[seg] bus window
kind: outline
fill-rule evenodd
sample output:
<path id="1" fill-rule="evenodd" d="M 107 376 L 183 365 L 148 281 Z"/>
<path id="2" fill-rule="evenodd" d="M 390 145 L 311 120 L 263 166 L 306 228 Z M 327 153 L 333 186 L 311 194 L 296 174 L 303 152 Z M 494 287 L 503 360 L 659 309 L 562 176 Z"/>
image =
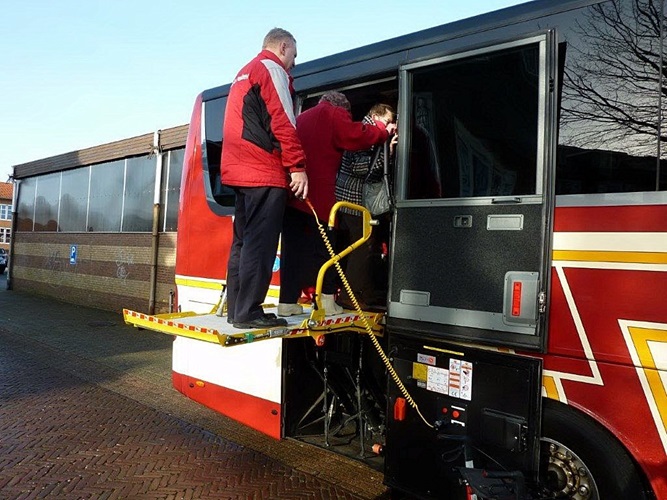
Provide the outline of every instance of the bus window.
<path id="1" fill-rule="evenodd" d="M 564 34 L 567 44 L 560 44 L 559 59 L 565 63 L 560 78 L 562 82 L 556 191 L 560 195 L 575 194 L 637 192 L 667 189 L 667 174 L 658 166 L 660 97 L 661 68 L 661 21 L 660 9 L 641 2 L 606 2 L 590 7 Z"/>
<path id="2" fill-rule="evenodd" d="M 205 145 L 202 149 L 202 161 L 205 174 L 203 177 L 205 185 L 205 190 L 208 203 L 218 213 L 219 209 L 215 204 L 231 208 L 230 215 L 233 211 L 235 200 L 234 190 L 221 184 L 220 177 L 220 165 L 222 141 L 222 130 L 226 101 L 226 96 L 205 102 L 204 106 L 205 120 Z"/>
<path id="3" fill-rule="evenodd" d="M 417 70 L 413 73 L 407 198 L 414 199 L 523 195 L 536 194 L 537 185 L 538 77 L 539 50 L 535 44 L 451 60 L 438 65 Z"/>

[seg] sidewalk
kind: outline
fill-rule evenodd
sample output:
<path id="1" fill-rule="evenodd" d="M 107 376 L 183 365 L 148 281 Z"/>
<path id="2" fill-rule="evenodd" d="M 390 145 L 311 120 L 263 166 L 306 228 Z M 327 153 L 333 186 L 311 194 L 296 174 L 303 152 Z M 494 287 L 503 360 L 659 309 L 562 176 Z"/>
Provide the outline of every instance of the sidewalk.
<path id="1" fill-rule="evenodd" d="M 277 441 L 237 423 L 186 398 L 171 387 L 171 337 L 157 333 L 138 330 L 124 324 L 122 315 L 77 306 L 5 290 L 6 274 L 0 278 L 0 486 L 0 498 L 209 498 L 270 499 L 276 498 L 389 499 L 381 474 L 359 462 L 292 440 Z"/>

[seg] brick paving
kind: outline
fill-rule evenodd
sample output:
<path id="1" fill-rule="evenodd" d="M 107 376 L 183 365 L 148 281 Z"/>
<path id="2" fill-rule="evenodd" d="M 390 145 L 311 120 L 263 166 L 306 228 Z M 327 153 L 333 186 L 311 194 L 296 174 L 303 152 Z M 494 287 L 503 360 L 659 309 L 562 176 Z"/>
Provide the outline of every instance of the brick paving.
<path id="1" fill-rule="evenodd" d="M 364 464 L 293 440 L 276 441 L 196 404 L 171 388 L 171 341 L 168 336 L 134 329 L 122 323 L 122 316 L 4 290 L 4 277 L 0 282 L 0 499 L 64 498 L 83 499 L 384 499 L 389 498 L 380 474 Z"/>

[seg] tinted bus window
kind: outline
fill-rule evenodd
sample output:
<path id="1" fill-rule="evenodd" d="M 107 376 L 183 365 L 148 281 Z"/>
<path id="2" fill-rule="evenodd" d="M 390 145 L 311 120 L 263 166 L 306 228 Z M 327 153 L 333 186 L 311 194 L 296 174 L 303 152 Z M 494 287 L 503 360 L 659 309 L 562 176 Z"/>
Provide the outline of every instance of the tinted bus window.
<path id="1" fill-rule="evenodd" d="M 660 2 L 649 0 L 633 0 L 621 2 L 603 2 L 577 12 L 577 18 L 564 33 L 566 41 L 559 46 L 559 59 L 564 62 L 561 78 L 561 103 L 556 194 L 603 193 L 649 191 L 667 188 L 667 178 L 664 173 L 660 179 L 658 164 L 660 77 L 659 69 L 663 44 L 660 33 L 664 18 L 660 11 Z"/>
<path id="2" fill-rule="evenodd" d="M 483 196 L 530 195 L 536 192 L 538 110 L 539 52 L 537 44 L 533 44 L 445 62 L 441 64 L 414 71 L 412 86 L 412 115 L 407 194 L 409 199 L 478 197 Z"/>
<path id="3" fill-rule="evenodd" d="M 228 207 L 234 207 L 235 199 L 234 191 L 230 188 L 222 185 L 220 179 L 220 165 L 222 146 L 222 132 L 226 102 L 226 97 L 204 102 L 205 116 L 205 145 L 202 157 L 204 173 L 205 190 L 209 204 L 216 204 Z"/>

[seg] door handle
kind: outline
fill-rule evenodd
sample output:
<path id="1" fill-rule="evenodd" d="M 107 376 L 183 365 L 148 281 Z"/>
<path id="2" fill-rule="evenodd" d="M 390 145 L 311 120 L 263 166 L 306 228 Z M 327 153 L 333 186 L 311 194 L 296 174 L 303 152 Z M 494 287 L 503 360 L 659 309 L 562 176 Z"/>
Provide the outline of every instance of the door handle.
<path id="1" fill-rule="evenodd" d="M 492 204 L 520 204 L 522 201 L 520 197 L 514 197 L 512 198 L 493 198 L 491 201 Z"/>

